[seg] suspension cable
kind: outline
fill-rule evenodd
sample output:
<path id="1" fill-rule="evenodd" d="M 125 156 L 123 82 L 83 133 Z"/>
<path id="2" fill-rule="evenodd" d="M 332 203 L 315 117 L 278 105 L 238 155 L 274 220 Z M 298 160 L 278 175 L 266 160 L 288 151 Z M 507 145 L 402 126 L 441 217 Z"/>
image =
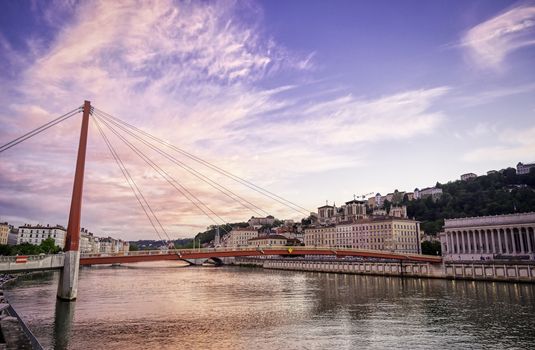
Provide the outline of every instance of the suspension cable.
<path id="1" fill-rule="evenodd" d="M 97 108 L 94 109 L 119 123 L 144 135 L 161 144 L 166 146 L 183 155 L 235 181 L 279 203 L 289 208 L 302 214 L 308 215 L 311 211 L 274 193 L 251 182 L 217 166 L 182 149 L 169 143 L 168 142 L 138 128 Z"/>
<path id="2" fill-rule="evenodd" d="M 66 120 L 75 115 L 81 111 L 83 107 L 79 107 L 72 110 L 53 120 L 48 122 L 13 140 L 1 146 L 0 147 L 0 153 L 1 153 L 11 148 L 20 143 L 25 141 L 34 136 Z"/>
<path id="3" fill-rule="evenodd" d="M 101 135 L 117 165 L 121 171 L 136 199 L 140 205 L 157 235 L 162 242 L 164 241 L 152 219 L 145 207 L 145 204 L 149 210 L 152 214 L 160 227 L 170 241 L 170 238 L 155 214 L 144 196 L 128 171 L 121 159 L 119 155 L 116 151 L 111 142 L 107 137 L 102 129 L 100 124 L 96 118 L 94 118 L 97 127 L 100 134 Z M 143 202 L 145 202 L 144 206 Z"/>
<path id="4" fill-rule="evenodd" d="M 193 204 L 200 210 L 212 221 L 217 225 L 220 225 L 210 214 L 199 205 L 199 203 L 225 224 L 228 223 L 216 213 L 206 204 L 179 182 L 165 171 L 134 145 L 117 132 L 117 131 L 104 120 L 97 116 L 94 116 L 111 131 L 133 151 L 173 187 Z M 224 228 L 223 230 L 228 233 Z"/>
<path id="5" fill-rule="evenodd" d="M 98 115 L 130 135 L 132 137 L 160 154 L 175 164 L 184 169 L 220 192 L 240 204 L 244 207 L 252 211 L 257 215 L 261 216 L 260 210 L 265 216 L 270 214 L 228 188 L 211 179 L 211 178 L 189 166 L 171 155 L 160 148 L 145 140 L 120 124 L 109 118 L 99 112 L 94 112 Z"/>

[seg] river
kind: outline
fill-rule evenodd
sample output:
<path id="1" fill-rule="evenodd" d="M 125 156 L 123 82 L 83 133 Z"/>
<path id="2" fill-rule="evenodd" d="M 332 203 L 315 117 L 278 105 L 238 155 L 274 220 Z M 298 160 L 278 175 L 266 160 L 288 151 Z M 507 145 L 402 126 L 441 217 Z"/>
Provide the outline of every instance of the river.
<path id="1" fill-rule="evenodd" d="M 11 303 L 43 345 L 51 349 L 227 349 L 389 349 L 393 348 L 416 349 L 535 349 L 535 285 L 521 284 L 384 277 L 270 270 L 239 267 L 184 267 L 170 263 L 154 263 L 116 267 L 97 267 L 80 269 L 78 300 L 72 303 L 55 301 L 59 272 L 50 272 L 22 278 L 5 291 Z"/>

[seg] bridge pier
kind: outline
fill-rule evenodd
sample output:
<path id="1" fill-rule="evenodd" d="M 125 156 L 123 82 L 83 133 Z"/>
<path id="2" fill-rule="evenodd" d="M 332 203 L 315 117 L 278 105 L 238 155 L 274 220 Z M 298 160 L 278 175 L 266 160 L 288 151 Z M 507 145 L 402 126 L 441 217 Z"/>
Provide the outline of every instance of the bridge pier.
<path id="1" fill-rule="evenodd" d="M 62 300 L 71 301 L 75 300 L 77 296 L 80 255 L 79 247 L 82 198 L 86 151 L 89 117 L 91 106 L 89 101 L 84 101 L 83 113 L 77 160 L 70 211 L 65 244 L 65 253 L 64 266 L 61 272 L 58 286 L 57 297 Z"/>

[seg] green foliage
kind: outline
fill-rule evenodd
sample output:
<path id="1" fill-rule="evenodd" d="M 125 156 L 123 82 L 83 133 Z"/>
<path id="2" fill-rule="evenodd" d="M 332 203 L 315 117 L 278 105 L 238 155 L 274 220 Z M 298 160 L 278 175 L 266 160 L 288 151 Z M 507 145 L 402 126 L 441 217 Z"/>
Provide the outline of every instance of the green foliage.
<path id="1" fill-rule="evenodd" d="M 134 243 L 130 243 L 129 246 L 129 251 L 139 251 L 139 247 L 138 245 Z"/>
<path id="2" fill-rule="evenodd" d="M 437 187 L 442 188 L 443 194 L 437 201 L 433 201 L 431 197 L 406 202 L 408 215 L 422 222 L 421 227 L 428 234 L 435 234 L 441 231 L 444 224 L 444 219 L 476 216 L 497 215 L 524 212 L 535 211 L 535 172 L 523 175 L 517 175 L 514 169 L 510 168 L 501 173 L 497 173 L 479 177 L 468 181 L 458 181 L 441 184 L 437 183 Z"/>
<path id="3" fill-rule="evenodd" d="M 55 245 L 55 240 L 52 238 L 48 238 L 44 240 L 43 240 L 40 245 L 41 252 L 47 254 L 57 254 L 61 249 L 60 247 Z"/>
<path id="4" fill-rule="evenodd" d="M 213 225 L 203 232 L 199 232 L 195 237 L 196 242 L 201 241 L 201 244 L 207 243 L 214 240 L 217 226 Z M 222 236 L 228 232 L 232 231 L 232 227 L 248 227 L 248 223 L 244 222 L 240 222 L 238 223 L 232 223 L 223 225 L 219 225 L 220 231 L 220 235 Z M 192 242 L 191 246 L 194 244 Z"/>
<path id="5" fill-rule="evenodd" d="M 440 256 L 441 254 L 441 245 L 439 241 L 425 241 L 421 243 L 422 254 L 429 255 L 435 255 Z"/>
<path id="6" fill-rule="evenodd" d="M 35 245 L 28 243 L 24 243 L 17 245 L 10 246 L 8 245 L 0 245 L 0 255 L 4 256 L 27 255 L 52 254 L 56 254 L 62 250 L 59 246 L 56 246 L 53 238 L 48 238 L 39 245 Z"/>

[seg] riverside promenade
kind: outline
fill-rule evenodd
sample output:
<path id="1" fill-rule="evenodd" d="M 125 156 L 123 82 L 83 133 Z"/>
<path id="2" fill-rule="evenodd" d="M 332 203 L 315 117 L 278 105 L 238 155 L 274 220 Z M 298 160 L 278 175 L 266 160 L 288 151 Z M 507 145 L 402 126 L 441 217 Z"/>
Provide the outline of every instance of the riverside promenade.
<path id="1" fill-rule="evenodd" d="M 484 261 L 446 262 L 442 264 L 436 264 L 421 262 L 367 261 L 363 260 L 359 261 L 344 260 L 294 259 L 290 258 L 272 259 L 246 258 L 235 258 L 234 265 L 251 265 L 269 269 L 354 274 L 405 277 L 455 279 L 535 283 L 535 264 L 531 262 L 510 262 Z"/>

